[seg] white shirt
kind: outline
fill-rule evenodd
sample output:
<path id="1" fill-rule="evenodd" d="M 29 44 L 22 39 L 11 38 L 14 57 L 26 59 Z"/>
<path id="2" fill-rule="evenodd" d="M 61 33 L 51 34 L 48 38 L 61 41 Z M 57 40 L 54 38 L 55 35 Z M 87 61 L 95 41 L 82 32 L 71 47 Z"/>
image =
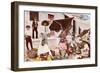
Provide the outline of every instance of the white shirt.
<path id="1" fill-rule="evenodd" d="M 58 32 L 53 31 L 55 32 L 55 37 L 59 37 L 60 33 L 61 35 L 62 30 L 61 30 Z"/>
<path id="2" fill-rule="evenodd" d="M 29 29 L 30 30 L 25 30 L 25 36 L 31 36 L 31 30 Z"/>

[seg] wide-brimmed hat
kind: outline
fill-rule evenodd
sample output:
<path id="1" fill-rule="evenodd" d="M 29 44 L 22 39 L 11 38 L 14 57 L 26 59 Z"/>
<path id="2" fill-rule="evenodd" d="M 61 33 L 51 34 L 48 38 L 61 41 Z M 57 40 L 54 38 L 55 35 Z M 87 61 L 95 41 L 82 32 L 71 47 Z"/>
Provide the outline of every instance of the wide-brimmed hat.
<path id="1" fill-rule="evenodd" d="M 42 23 L 43 26 L 48 26 L 49 24 L 50 23 L 46 20 L 42 21 Z"/>

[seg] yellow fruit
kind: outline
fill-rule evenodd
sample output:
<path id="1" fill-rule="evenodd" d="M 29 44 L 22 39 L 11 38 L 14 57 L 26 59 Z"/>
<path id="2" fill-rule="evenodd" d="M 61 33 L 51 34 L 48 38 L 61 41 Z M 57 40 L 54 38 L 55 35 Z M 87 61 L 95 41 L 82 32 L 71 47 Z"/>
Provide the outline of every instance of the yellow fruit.
<path id="1" fill-rule="evenodd" d="M 37 56 L 36 61 L 41 61 L 41 59 L 42 58 L 38 57 Z"/>
<path id="2" fill-rule="evenodd" d="M 50 55 L 48 55 L 47 60 L 50 61 L 52 60 Z"/>

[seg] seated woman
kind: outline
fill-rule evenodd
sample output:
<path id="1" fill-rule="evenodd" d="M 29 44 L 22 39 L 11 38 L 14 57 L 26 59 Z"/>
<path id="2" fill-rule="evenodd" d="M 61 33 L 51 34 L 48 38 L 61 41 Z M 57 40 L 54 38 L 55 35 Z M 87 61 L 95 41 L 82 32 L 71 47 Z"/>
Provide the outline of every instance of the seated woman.
<path id="1" fill-rule="evenodd" d="M 83 58 L 87 58 L 90 57 L 90 48 L 88 43 L 84 41 L 81 43 L 83 43 L 83 47 L 81 49 L 81 55 Z"/>
<path id="2" fill-rule="evenodd" d="M 48 57 L 52 56 L 51 52 L 48 46 L 47 37 L 45 33 L 41 33 L 42 39 L 38 49 L 38 55 L 41 59 L 42 60 L 47 60 L 48 58 Z M 49 59 L 50 61 L 50 58 Z"/>

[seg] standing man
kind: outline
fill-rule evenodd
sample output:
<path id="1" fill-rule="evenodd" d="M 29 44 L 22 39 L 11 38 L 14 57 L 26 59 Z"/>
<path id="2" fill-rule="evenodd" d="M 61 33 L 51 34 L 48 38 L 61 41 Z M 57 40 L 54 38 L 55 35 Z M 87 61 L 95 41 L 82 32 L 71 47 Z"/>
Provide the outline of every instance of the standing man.
<path id="1" fill-rule="evenodd" d="M 32 40 L 31 38 L 30 27 L 29 25 L 26 26 L 25 37 L 27 50 L 31 50 L 29 49 L 29 45 L 27 44 L 30 44 L 31 49 L 33 49 Z"/>
<path id="2" fill-rule="evenodd" d="M 35 38 L 34 33 L 35 31 L 36 33 L 36 40 L 38 37 L 38 29 L 37 31 L 38 26 L 38 22 L 36 18 L 34 18 L 32 25 L 32 34 L 33 40 Z"/>

